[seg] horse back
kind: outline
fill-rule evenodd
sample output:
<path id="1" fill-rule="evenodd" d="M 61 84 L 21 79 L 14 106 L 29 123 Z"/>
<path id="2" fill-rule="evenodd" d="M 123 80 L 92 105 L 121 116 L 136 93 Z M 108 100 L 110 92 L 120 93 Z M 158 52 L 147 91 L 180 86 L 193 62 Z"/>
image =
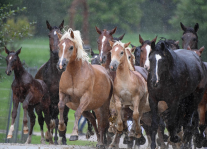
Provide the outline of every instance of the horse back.
<path id="1" fill-rule="evenodd" d="M 139 66 L 135 66 L 135 70 L 140 73 L 145 80 L 146 81 L 147 81 L 148 71 L 144 68 Z"/>

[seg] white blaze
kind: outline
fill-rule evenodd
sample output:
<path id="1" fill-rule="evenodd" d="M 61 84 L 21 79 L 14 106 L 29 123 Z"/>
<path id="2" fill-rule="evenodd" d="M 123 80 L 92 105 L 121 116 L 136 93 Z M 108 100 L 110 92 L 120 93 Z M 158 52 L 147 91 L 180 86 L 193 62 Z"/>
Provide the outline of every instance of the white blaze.
<path id="1" fill-rule="evenodd" d="M 63 45 L 63 51 L 60 61 L 60 65 L 62 65 L 63 58 L 64 56 L 65 46 L 66 46 L 65 42 L 61 45 Z"/>
<path id="2" fill-rule="evenodd" d="M 118 47 L 116 47 L 115 52 L 118 50 Z"/>
<path id="3" fill-rule="evenodd" d="M 9 60 L 13 59 L 12 58 L 12 56 L 10 56 Z"/>
<path id="4" fill-rule="evenodd" d="M 146 60 L 144 66 L 145 68 L 149 69 L 150 68 L 149 55 L 151 48 L 151 46 L 147 45 L 146 48 L 147 53 L 146 56 Z"/>
<path id="5" fill-rule="evenodd" d="M 56 31 L 54 31 L 54 35 L 56 35 Z"/>
<path id="6" fill-rule="evenodd" d="M 162 57 L 158 54 L 155 55 L 156 63 L 156 83 L 157 83 L 159 79 L 158 76 L 158 62 L 161 58 Z"/>
<path id="7" fill-rule="evenodd" d="M 101 57 L 103 53 L 103 44 L 106 38 L 107 37 L 103 36 L 102 41 L 101 53 Z"/>

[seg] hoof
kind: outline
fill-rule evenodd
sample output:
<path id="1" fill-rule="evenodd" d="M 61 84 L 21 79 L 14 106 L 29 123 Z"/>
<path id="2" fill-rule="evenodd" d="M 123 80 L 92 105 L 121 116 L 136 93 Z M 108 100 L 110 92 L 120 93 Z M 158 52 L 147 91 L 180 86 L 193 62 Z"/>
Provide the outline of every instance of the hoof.
<path id="1" fill-rule="evenodd" d="M 127 146 L 127 148 L 132 148 L 133 147 L 133 143 L 134 141 L 133 140 L 129 140 Z"/>
<path id="2" fill-rule="evenodd" d="M 89 139 L 90 137 L 90 136 L 94 135 L 94 132 L 92 131 L 87 131 L 86 135 L 86 139 Z"/>
<path id="3" fill-rule="evenodd" d="M 7 138 L 8 139 L 12 138 L 13 136 L 12 135 L 8 135 Z"/>
<path id="4" fill-rule="evenodd" d="M 62 145 L 67 145 L 66 141 L 67 143 L 66 138 L 66 137 L 63 137 L 62 140 Z"/>
<path id="5" fill-rule="evenodd" d="M 168 140 L 169 136 L 165 134 L 164 134 L 163 138 L 164 142 L 168 142 Z"/>
<path id="6" fill-rule="evenodd" d="M 98 145 L 97 143 L 96 148 L 99 149 L 105 149 L 105 146 L 103 145 Z"/>
<path id="7" fill-rule="evenodd" d="M 70 141 L 74 141 L 78 140 L 78 136 L 70 136 L 70 140 L 69 138 Z"/>
<path id="8" fill-rule="evenodd" d="M 56 141 L 54 141 L 54 145 L 58 145 L 58 142 Z"/>
<path id="9" fill-rule="evenodd" d="M 110 145 L 108 149 L 118 149 L 120 148 L 113 145 Z"/>
<path id="10" fill-rule="evenodd" d="M 170 141 L 174 143 L 177 143 L 181 141 L 181 139 L 177 136 L 173 136 L 175 137 L 170 137 Z"/>
<path id="11" fill-rule="evenodd" d="M 24 134 L 28 134 L 28 130 L 23 130 Z"/>
<path id="12" fill-rule="evenodd" d="M 123 140 L 123 144 L 128 144 L 129 140 L 128 136 L 125 135 L 124 139 Z"/>
<path id="13" fill-rule="evenodd" d="M 45 141 L 45 139 L 43 138 L 40 140 L 41 144 L 46 144 Z"/>
<path id="14" fill-rule="evenodd" d="M 136 138 L 135 141 L 135 145 L 144 145 L 146 141 L 145 137 L 143 135 L 139 138 Z"/>
<path id="15" fill-rule="evenodd" d="M 49 139 L 46 139 L 46 142 L 49 142 Z"/>

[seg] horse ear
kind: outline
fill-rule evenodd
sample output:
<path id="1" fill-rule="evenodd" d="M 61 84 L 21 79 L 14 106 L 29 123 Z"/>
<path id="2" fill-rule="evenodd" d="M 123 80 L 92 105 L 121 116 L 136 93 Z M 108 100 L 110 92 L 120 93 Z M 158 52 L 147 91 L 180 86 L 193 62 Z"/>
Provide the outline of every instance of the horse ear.
<path id="1" fill-rule="evenodd" d="M 125 48 L 129 46 L 131 42 L 127 43 L 125 43 L 124 46 Z"/>
<path id="2" fill-rule="evenodd" d="M 116 31 L 117 27 L 115 27 L 115 28 L 110 31 L 109 30 L 110 35 L 114 34 Z"/>
<path id="3" fill-rule="evenodd" d="M 5 45 L 5 51 L 8 55 L 10 52 L 6 47 Z"/>
<path id="4" fill-rule="evenodd" d="M 188 45 L 187 50 L 191 50 L 190 45 L 189 47 Z"/>
<path id="5" fill-rule="evenodd" d="M 57 32 L 58 39 L 60 40 L 62 38 L 62 34 L 61 34 Z"/>
<path id="6" fill-rule="evenodd" d="M 62 30 L 64 26 L 64 19 L 60 25 L 59 24 L 59 29 Z"/>
<path id="7" fill-rule="evenodd" d="M 199 28 L 199 24 L 197 22 L 194 27 L 194 31 L 197 32 Z"/>
<path id="8" fill-rule="evenodd" d="M 200 57 L 204 49 L 204 46 L 203 46 L 197 51 L 200 53 Z"/>
<path id="9" fill-rule="evenodd" d="M 134 44 L 130 44 L 132 48 L 136 46 L 132 45 Z"/>
<path id="10" fill-rule="evenodd" d="M 175 44 L 179 45 L 177 44 L 179 44 L 179 40 L 178 40 L 174 42 L 176 43 Z"/>
<path id="11" fill-rule="evenodd" d="M 70 35 L 74 40 L 74 34 L 72 30 L 71 30 Z"/>
<path id="12" fill-rule="evenodd" d="M 109 40 L 110 46 L 113 47 L 114 43 L 113 41 Z"/>
<path id="13" fill-rule="evenodd" d="M 96 25 L 95 27 L 98 34 L 101 34 L 102 32 Z"/>
<path id="14" fill-rule="evenodd" d="M 15 54 L 18 55 L 21 53 L 21 49 L 22 47 L 18 50 L 17 50 Z"/>
<path id="15" fill-rule="evenodd" d="M 142 45 L 144 41 L 142 38 L 140 34 L 139 35 L 139 41 Z"/>
<path id="16" fill-rule="evenodd" d="M 153 40 L 151 43 L 151 49 L 154 50 L 155 48 L 155 42 Z"/>
<path id="17" fill-rule="evenodd" d="M 154 42 L 152 41 L 156 42 L 157 38 L 157 36 L 150 42 Z"/>
<path id="18" fill-rule="evenodd" d="M 134 53 L 136 48 L 135 46 L 131 48 L 131 53 Z"/>
<path id="19" fill-rule="evenodd" d="M 92 49 L 91 50 L 91 56 L 94 56 L 94 53 Z"/>
<path id="20" fill-rule="evenodd" d="M 185 31 L 187 29 L 182 23 L 181 21 L 180 24 L 183 31 Z"/>
<path id="21" fill-rule="evenodd" d="M 48 21 L 46 20 L 47 27 L 51 32 L 52 28 Z"/>
<path id="22" fill-rule="evenodd" d="M 117 38 L 118 40 L 122 40 L 125 35 L 125 32 L 123 35 Z"/>

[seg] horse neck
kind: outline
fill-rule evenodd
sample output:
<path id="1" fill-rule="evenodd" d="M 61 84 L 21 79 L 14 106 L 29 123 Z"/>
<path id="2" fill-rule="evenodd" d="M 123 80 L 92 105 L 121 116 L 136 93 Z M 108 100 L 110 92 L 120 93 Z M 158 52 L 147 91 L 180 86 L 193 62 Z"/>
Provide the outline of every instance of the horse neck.
<path id="1" fill-rule="evenodd" d="M 82 67 L 83 63 L 81 59 L 77 60 L 79 59 L 73 59 L 75 60 L 70 60 L 70 62 L 68 64 L 66 69 L 72 76 L 77 74 L 78 72 Z"/>
<path id="2" fill-rule="evenodd" d="M 23 66 L 22 65 L 21 61 L 19 60 L 17 60 L 17 65 L 14 69 L 15 78 L 16 80 L 20 80 L 20 79 L 25 72 L 25 70 Z"/>
<path id="3" fill-rule="evenodd" d="M 49 58 L 50 65 L 52 68 L 53 69 L 57 70 L 55 69 L 57 69 L 56 65 L 57 65 L 59 59 L 58 54 L 56 58 L 53 53 L 50 51 L 50 60 Z"/>
<path id="4" fill-rule="evenodd" d="M 123 61 L 120 63 L 117 69 L 116 73 L 116 77 L 117 77 L 123 80 L 127 80 L 125 79 L 128 78 L 130 74 L 130 71 L 128 61 L 126 55 L 124 55 Z"/>
<path id="5" fill-rule="evenodd" d="M 109 67 L 111 60 L 111 53 L 109 51 L 109 55 L 108 53 L 106 63 L 102 64 L 103 67 L 105 67 L 105 69 L 109 70 L 110 68 Z"/>

